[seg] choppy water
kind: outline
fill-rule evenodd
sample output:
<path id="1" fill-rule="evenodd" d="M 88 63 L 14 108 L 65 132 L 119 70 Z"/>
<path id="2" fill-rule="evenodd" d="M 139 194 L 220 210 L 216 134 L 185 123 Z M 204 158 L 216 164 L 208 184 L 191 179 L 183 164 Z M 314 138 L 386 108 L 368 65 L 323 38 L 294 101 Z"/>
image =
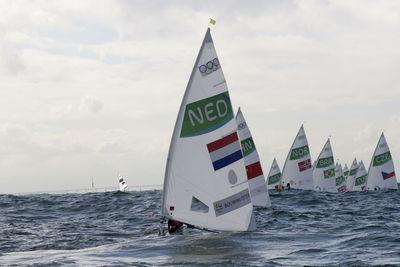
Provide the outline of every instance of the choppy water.
<path id="1" fill-rule="evenodd" d="M 161 237 L 157 236 L 159 207 L 161 195 L 160 191 L 151 191 L 122 193 L 116 192 L 54 195 L 47 194 L 22 196 L 8 195 L 0 195 L 0 265 L 50 265 L 149 266 L 175 266 L 180 265 L 217 266 L 316 265 L 400 265 L 400 195 L 399 191 L 357 192 L 341 194 L 320 193 L 307 191 L 290 190 L 282 192 L 271 192 L 272 209 L 256 208 L 256 217 L 259 231 L 249 233 L 192 233 L 181 236 L 169 236 Z"/>

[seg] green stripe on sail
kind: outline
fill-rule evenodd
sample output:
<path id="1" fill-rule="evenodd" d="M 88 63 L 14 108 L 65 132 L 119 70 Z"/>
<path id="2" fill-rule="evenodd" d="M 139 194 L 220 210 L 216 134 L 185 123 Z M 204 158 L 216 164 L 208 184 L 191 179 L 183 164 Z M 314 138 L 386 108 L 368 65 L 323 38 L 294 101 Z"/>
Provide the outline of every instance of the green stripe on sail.
<path id="1" fill-rule="evenodd" d="M 350 174 L 348 175 L 353 176 L 357 173 L 358 169 L 359 168 L 355 168 L 355 169 L 350 170 Z"/>
<path id="2" fill-rule="evenodd" d="M 382 165 L 386 163 L 392 159 L 390 152 L 389 150 L 388 152 L 386 152 L 382 154 L 378 155 L 374 157 L 373 166 L 378 166 Z"/>
<path id="3" fill-rule="evenodd" d="M 228 91 L 208 98 L 206 98 L 186 105 L 186 107 L 181 130 L 180 137 L 188 137 L 192 136 L 201 135 L 210 132 L 219 128 L 228 122 L 233 118 L 233 113 Z"/>
<path id="4" fill-rule="evenodd" d="M 309 154 L 309 149 L 308 145 L 305 145 L 305 146 L 293 149 L 292 149 L 289 160 L 294 160 L 299 159 Z"/>
<path id="5" fill-rule="evenodd" d="M 324 168 L 329 166 L 333 164 L 334 164 L 334 160 L 333 157 L 326 157 L 328 158 L 323 158 L 319 159 L 317 164 L 316 168 Z"/>
<path id="6" fill-rule="evenodd" d="M 342 176 L 338 177 L 336 179 L 336 186 L 338 186 L 343 183 L 345 182 L 345 178 Z"/>
<path id="7" fill-rule="evenodd" d="M 347 176 L 349 173 L 349 171 L 345 171 L 344 174 L 344 176 Z"/>
<path id="8" fill-rule="evenodd" d="M 355 179 L 355 186 L 357 186 L 365 184 L 366 182 L 367 175 L 366 175 L 359 177 Z"/>
<path id="9" fill-rule="evenodd" d="M 330 168 L 332 169 L 324 170 L 324 178 L 330 178 L 335 176 L 335 172 L 334 168 Z"/>
<path id="10" fill-rule="evenodd" d="M 278 174 L 273 175 L 268 178 L 268 185 L 274 184 L 280 181 L 281 179 L 281 173 L 276 173 Z"/>
<path id="11" fill-rule="evenodd" d="M 246 139 L 241 141 L 241 146 L 243 154 L 244 157 L 248 156 L 248 155 L 254 151 L 255 151 L 255 145 L 252 139 L 252 137 L 250 137 Z"/>

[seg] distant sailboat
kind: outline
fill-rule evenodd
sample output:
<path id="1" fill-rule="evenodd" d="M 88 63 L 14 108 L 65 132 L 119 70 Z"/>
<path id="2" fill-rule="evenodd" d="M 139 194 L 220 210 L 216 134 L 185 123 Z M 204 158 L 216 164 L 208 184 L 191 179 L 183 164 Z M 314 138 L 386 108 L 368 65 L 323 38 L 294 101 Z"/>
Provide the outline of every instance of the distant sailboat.
<path id="1" fill-rule="evenodd" d="M 345 164 L 343 171 L 344 179 L 345 177 L 346 181 L 349 173 L 349 170 L 347 166 L 347 164 Z"/>
<path id="2" fill-rule="evenodd" d="M 280 189 L 282 188 L 281 179 L 281 172 L 276 160 L 276 158 L 274 158 L 268 176 L 268 180 L 267 185 L 268 189 Z"/>
<path id="3" fill-rule="evenodd" d="M 352 191 L 354 184 L 355 177 L 358 171 L 358 164 L 356 158 L 354 158 L 352 165 L 351 165 L 349 173 L 347 177 L 346 182 L 347 191 Z"/>
<path id="4" fill-rule="evenodd" d="M 362 160 L 361 160 L 359 165 L 358 170 L 354 179 L 354 185 L 352 189 L 352 191 L 364 191 L 366 188 L 367 176 L 367 172 L 364 165 Z"/>
<path id="5" fill-rule="evenodd" d="M 128 189 L 128 187 L 122 176 L 119 176 L 119 191 L 124 192 Z"/>
<path id="6" fill-rule="evenodd" d="M 255 230 L 256 227 L 242 152 L 237 132 L 237 125 L 234 119 L 230 97 L 227 86 L 209 29 L 208 28 L 193 69 L 181 104 L 172 137 L 165 172 L 159 234 L 164 235 L 164 223 L 167 219 L 169 226 L 176 222 L 200 229 L 223 231 L 240 231 Z"/>
<path id="7" fill-rule="evenodd" d="M 317 164 L 314 166 L 313 173 L 314 190 L 316 191 L 329 192 L 333 192 L 331 193 L 337 192 L 336 186 L 335 173 L 335 166 L 333 154 L 329 137 L 324 146 L 317 159 Z"/>
<path id="8" fill-rule="evenodd" d="M 310 153 L 307 140 L 303 126 L 302 124 L 291 147 L 288 154 L 283 168 L 282 175 L 282 183 L 284 187 L 289 183 L 291 188 L 309 190 L 313 190 L 313 182 L 312 167 Z"/>
<path id="9" fill-rule="evenodd" d="M 236 122 L 238 126 L 238 133 L 242 148 L 242 152 L 244 159 L 250 192 L 251 200 L 254 206 L 270 207 L 271 203 L 268 192 L 258 153 L 252 136 L 246 122 L 240 107 L 239 108 L 236 117 Z"/>
<path id="10" fill-rule="evenodd" d="M 385 138 L 384 134 L 382 133 L 377 145 L 370 163 L 367 180 L 367 190 L 390 189 L 398 189 L 397 180 L 395 173 L 394 165 L 388 145 Z"/>
<path id="11" fill-rule="evenodd" d="M 341 164 L 339 164 L 335 169 L 335 178 L 336 188 L 337 192 L 343 192 L 347 191 L 346 180 L 344 176 L 344 173 Z"/>

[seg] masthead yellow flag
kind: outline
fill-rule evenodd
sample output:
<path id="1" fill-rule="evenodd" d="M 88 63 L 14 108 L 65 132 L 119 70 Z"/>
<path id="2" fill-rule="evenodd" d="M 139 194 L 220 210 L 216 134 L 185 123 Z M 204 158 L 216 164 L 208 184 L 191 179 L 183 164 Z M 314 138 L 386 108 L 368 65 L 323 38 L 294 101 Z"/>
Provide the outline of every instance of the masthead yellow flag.
<path id="1" fill-rule="evenodd" d="M 208 23 L 215 25 L 216 24 L 216 20 L 215 20 L 211 18 L 210 17 L 210 22 Z"/>

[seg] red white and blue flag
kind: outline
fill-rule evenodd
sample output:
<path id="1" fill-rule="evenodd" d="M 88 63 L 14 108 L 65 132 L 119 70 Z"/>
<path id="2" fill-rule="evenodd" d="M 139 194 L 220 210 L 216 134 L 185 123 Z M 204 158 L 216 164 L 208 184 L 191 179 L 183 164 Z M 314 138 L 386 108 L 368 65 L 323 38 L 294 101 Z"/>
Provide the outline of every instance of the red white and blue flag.
<path id="1" fill-rule="evenodd" d="M 385 180 L 395 176 L 395 172 L 394 171 L 389 173 L 382 172 L 383 181 L 384 180 Z"/>
<path id="2" fill-rule="evenodd" d="M 241 148 L 238 137 L 237 132 L 231 134 L 215 141 L 207 144 L 207 146 L 214 169 L 216 171 L 237 161 L 243 158 Z"/>
<path id="3" fill-rule="evenodd" d="M 301 172 L 306 170 L 312 168 L 311 161 L 312 160 L 308 159 L 307 160 L 299 162 L 298 163 L 299 171 Z"/>

